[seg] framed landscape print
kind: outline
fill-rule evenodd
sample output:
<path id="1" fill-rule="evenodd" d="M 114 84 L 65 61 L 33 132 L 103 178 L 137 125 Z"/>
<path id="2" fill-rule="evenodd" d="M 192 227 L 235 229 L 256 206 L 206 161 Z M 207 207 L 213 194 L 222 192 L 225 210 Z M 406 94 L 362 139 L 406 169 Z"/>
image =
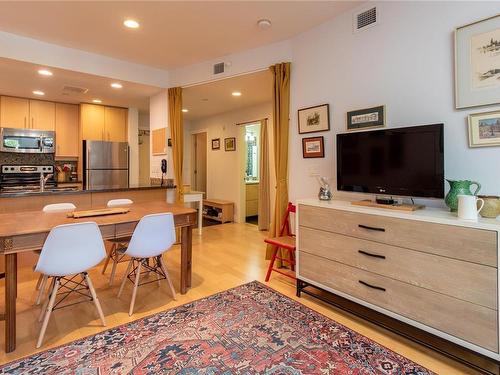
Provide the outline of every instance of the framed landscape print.
<path id="1" fill-rule="evenodd" d="M 219 150 L 220 148 L 220 138 L 216 138 L 218 139 L 212 139 L 212 150 Z"/>
<path id="2" fill-rule="evenodd" d="M 230 137 L 232 138 L 226 138 L 224 139 L 225 145 L 225 151 L 235 151 L 236 149 L 236 138 L 234 137 Z"/>
<path id="3" fill-rule="evenodd" d="M 492 112 L 478 113 L 469 115 L 468 119 L 469 131 L 469 143 L 470 147 L 500 146 L 500 111 L 494 111 Z"/>
<path id="4" fill-rule="evenodd" d="M 324 158 L 324 137 L 320 136 L 321 137 L 315 137 L 303 138 L 302 140 L 303 154 L 303 158 Z"/>
<path id="5" fill-rule="evenodd" d="M 455 29 L 455 103 L 456 109 L 495 104 L 500 103 L 500 14 L 487 19 L 481 20 Z"/>
<path id="6" fill-rule="evenodd" d="M 317 132 L 321 132 L 330 130 L 329 115 L 329 104 L 325 104 L 313 107 L 305 108 L 298 110 L 298 126 L 299 134 L 304 134 Z"/>
<path id="7" fill-rule="evenodd" d="M 375 107 L 347 112 L 347 130 L 353 130 L 385 126 L 385 106 L 379 106 Z"/>

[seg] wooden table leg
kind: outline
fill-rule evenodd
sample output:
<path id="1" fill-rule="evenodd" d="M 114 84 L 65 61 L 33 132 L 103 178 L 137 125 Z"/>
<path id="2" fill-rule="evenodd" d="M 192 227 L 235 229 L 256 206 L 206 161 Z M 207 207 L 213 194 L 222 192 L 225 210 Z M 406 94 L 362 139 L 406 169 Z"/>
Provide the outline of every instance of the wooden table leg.
<path id="1" fill-rule="evenodd" d="M 180 290 L 181 294 L 186 294 L 189 287 L 191 287 L 191 274 L 192 252 L 192 226 L 186 226 L 181 228 L 181 283 Z"/>
<path id="2" fill-rule="evenodd" d="M 5 351 L 8 353 L 14 351 L 16 347 L 16 307 L 17 273 L 17 253 L 5 255 L 5 329 Z"/>

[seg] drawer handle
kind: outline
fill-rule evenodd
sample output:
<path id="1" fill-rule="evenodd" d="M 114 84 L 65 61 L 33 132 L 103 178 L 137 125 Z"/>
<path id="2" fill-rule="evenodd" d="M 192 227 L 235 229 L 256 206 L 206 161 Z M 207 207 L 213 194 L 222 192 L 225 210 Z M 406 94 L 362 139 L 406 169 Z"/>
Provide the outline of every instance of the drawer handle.
<path id="1" fill-rule="evenodd" d="M 358 227 L 364 229 L 376 231 L 383 232 L 385 232 L 385 229 L 384 228 L 372 227 L 361 224 L 359 224 Z"/>
<path id="2" fill-rule="evenodd" d="M 386 290 L 385 288 L 377 286 L 375 286 L 361 280 L 358 280 L 360 284 L 364 285 L 370 288 L 378 290 L 383 291 L 385 292 Z"/>
<path id="3" fill-rule="evenodd" d="M 367 252 L 363 250 L 358 250 L 358 253 L 368 256 L 381 259 L 385 259 L 387 258 L 383 255 L 375 254 Z"/>

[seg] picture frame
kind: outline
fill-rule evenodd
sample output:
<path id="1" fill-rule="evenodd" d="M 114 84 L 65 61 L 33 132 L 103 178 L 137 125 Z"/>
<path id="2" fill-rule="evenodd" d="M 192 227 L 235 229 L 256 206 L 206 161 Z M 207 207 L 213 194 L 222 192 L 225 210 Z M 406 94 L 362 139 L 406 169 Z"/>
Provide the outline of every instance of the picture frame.
<path id="1" fill-rule="evenodd" d="M 225 151 L 235 151 L 236 149 L 236 138 L 234 137 L 228 137 L 230 138 L 225 138 L 224 141 Z"/>
<path id="2" fill-rule="evenodd" d="M 458 109 L 500 104 L 500 14 L 468 24 L 455 29 L 455 108 Z"/>
<path id="3" fill-rule="evenodd" d="M 330 131 L 330 123 L 329 104 L 323 104 L 321 105 L 304 108 L 298 110 L 298 130 L 299 134 L 305 134 L 319 132 Z"/>
<path id="4" fill-rule="evenodd" d="M 212 146 L 212 150 L 219 150 L 220 148 L 220 138 L 215 138 L 217 139 L 213 139 L 211 140 Z"/>
<path id="5" fill-rule="evenodd" d="M 469 141 L 469 145 L 471 148 L 500 146 L 500 110 L 494 111 L 471 114 L 468 117 Z"/>
<path id="6" fill-rule="evenodd" d="M 385 104 L 380 106 L 372 107 L 358 110 L 348 111 L 346 115 L 346 122 L 347 130 L 356 130 L 372 128 L 379 128 L 385 126 Z"/>
<path id="7" fill-rule="evenodd" d="M 324 158 L 325 154 L 324 149 L 324 136 L 319 136 L 317 137 L 311 137 L 303 138 L 302 140 L 303 158 Z"/>

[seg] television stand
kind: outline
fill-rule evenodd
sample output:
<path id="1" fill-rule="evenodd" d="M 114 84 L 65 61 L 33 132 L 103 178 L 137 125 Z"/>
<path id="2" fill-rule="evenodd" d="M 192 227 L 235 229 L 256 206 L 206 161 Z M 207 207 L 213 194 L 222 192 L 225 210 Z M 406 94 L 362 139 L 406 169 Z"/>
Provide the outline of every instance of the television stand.
<path id="1" fill-rule="evenodd" d="M 425 206 L 424 205 L 410 204 L 403 204 L 405 203 L 399 204 L 398 203 L 392 204 L 383 204 L 379 203 L 369 200 L 362 200 L 360 201 L 354 201 L 350 203 L 353 205 L 362 206 L 366 207 L 379 208 L 396 210 L 405 211 L 409 211 L 409 212 L 424 208 Z"/>

